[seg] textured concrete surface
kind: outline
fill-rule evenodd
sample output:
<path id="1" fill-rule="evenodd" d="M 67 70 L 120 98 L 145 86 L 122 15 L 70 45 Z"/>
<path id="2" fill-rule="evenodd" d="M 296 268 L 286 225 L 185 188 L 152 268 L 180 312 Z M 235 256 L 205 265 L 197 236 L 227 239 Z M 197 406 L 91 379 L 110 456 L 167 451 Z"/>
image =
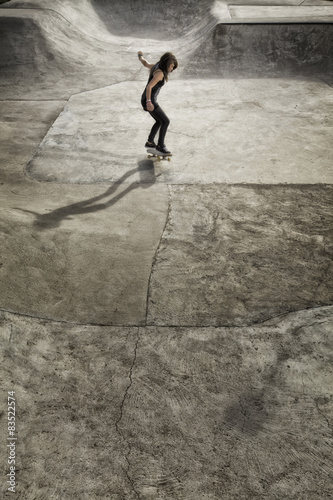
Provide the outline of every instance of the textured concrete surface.
<path id="1" fill-rule="evenodd" d="M 296 76 L 320 77 L 325 80 L 328 75 L 332 77 L 333 67 L 331 55 L 333 47 L 333 24 L 308 23 L 304 24 L 293 23 L 275 24 L 269 23 L 233 24 L 219 23 L 212 31 L 210 37 L 205 38 L 193 55 L 199 64 L 188 67 L 186 71 L 187 76 L 195 77 L 197 74 L 211 76 L 218 74 L 222 77 L 244 78 Z"/>
<path id="2" fill-rule="evenodd" d="M 15 383 L 20 426 L 18 448 L 21 498 L 41 500 L 47 498 L 113 499 L 239 499 L 260 498 L 297 500 L 301 498 L 319 500 L 331 498 L 332 448 L 332 333 L 333 321 L 332 308 L 323 308 L 289 315 L 249 328 L 129 328 L 74 326 L 22 318 L 6 313 L 1 316 L 2 372 L 8 383 Z"/>
<path id="3" fill-rule="evenodd" d="M 295 6 L 286 5 L 266 6 L 257 6 L 253 5 L 247 6 L 239 6 L 229 5 L 229 11 L 232 19 L 243 20 L 248 23 L 254 20 L 277 22 L 283 22 L 290 21 L 295 19 L 299 22 L 311 22 L 315 21 L 325 23 L 329 23 L 333 21 L 333 6 L 328 4 L 328 3 L 324 6 L 299 5 Z"/>
<path id="4" fill-rule="evenodd" d="M 246 325 L 257 323 L 284 313 L 331 304 L 333 299 L 333 274 L 332 257 L 333 247 L 332 216 L 333 194 L 331 186 L 233 186 L 209 185 L 199 190 L 196 186 L 172 186 L 171 191 L 171 208 L 167 225 L 155 259 L 152 275 L 148 311 L 148 324 L 167 325 L 201 326 Z"/>
<path id="5" fill-rule="evenodd" d="M 134 182 L 125 186 L 120 184 L 64 192 L 60 187 L 46 188 L 39 186 L 32 187 L 16 183 L 13 191 L 7 192 L 8 186 L 0 186 L 1 196 L 0 206 L 4 214 L 0 223 L 1 231 L 1 302 L 2 308 L 40 317 L 85 323 L 102 324 L 144 324 L 146 316 L 147 289 L 151 271 L 151 265 L 165 225 L 168 206 L 168 192 L 165 186 L 154 186 L 153 182 L 141 184 Z M 41 199 L 46 200 L 45 204 L 41 207 Z"/>
<path id="6" fill-rule="evenodd" d="M 182 154 L 176 154 L 171 163 L 156 166 L 156 182 L 176 184 L 241 183 L 296 183 L 300 184 L 329 183 L 333 182 L 333 170 L 330 149 L 326 146 L 333 142 L 332 90 L 325 82 L 284 79 L 265 79 L 258 84 L 255 80 L 201 79 L 190 82 L 182 80 L 170 81 L 160 98 L 161 106 L 166 106 L 172 123 L 167 146 L 172 150 L 179 150 Z M 108 181 L 116 182 L 141 164 L 141 169 L 134 178 L 139 181 L 150 173 L 153 166 L 144 153 L 138 156 L 138 144 L 144 144 L 152 119 L 138 107 L 138 97 L 141 93 L 142 82 L 126 82 L 72 97 L 46 135 L 26 167 L 26 172 L 29 177 L 40 181 L 70 183 L 86 183 Z M 124 113 L 125 105 L 129 113 Z"/>
<path id="7" fill-rule="evenodd" d="M 234 1 L 206 0 L 157 1 L 56 0 L 47 6 L 40 0 L 11 0 L 0 7 L 0 345 L 0 382 L 3 402 L 11 389 L 16 393 L 16 494 L 7 490 L 7 414 L 5 405 L 0 413 L 1 497 L 28 500 L 253 500 L 327 500 L 332 498 L 332 248 L 332 44 L 331 1 L 319 0 Z M 166 50 L 175 51 L 180 64 L 158 99 L 172 119 L 166 142 L 175 154 L 170 163 L 148 161 L 143 146 L 152 121 L 140 108 L 140 96 L 148 75 L 136 56 L 139 49 L 153 62 Z"/>

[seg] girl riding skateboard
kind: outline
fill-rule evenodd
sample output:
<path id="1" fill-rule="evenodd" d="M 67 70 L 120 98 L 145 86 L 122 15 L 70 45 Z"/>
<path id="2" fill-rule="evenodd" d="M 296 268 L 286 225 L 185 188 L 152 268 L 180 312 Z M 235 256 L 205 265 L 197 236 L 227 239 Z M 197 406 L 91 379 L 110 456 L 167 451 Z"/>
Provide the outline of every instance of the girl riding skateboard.
<path id="1" fill-rule="evenodd" d="M 165 137 L 170 121 L 169 119 L 157 102 L 157 97 L 162 87 L 168 79 L 168 75 L 179 66 L 176 57 L 170 52 L 164 53 L 157 64 L 151 64 L 143 57 L 143 53 L 139 50 L 138 55 L 139 59 L 144 66 L 150 69 L 149 79 L 141 98 L 141 103 L 145 111 L 149 112 L 152 117 L 154 118 L 155 122 L 151 130 L 147 141 L 145 145 L 146 148 L 154 148 L 163 155 L 171 156 L 171 152 L 165 147 Z M 154 141 L 156 135 L 159 130 L 158 144 L 156 145 Z"/>

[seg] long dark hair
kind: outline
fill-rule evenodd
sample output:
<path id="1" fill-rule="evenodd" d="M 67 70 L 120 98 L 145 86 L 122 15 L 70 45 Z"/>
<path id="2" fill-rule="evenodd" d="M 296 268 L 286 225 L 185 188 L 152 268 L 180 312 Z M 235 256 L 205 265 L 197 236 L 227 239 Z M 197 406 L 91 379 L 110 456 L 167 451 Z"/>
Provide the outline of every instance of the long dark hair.
<path id="1" fill-rule="evenodd" d="M 156 63 L 150 71 L 150 75 L 152 76 L 154 72 L 158 69 L 159 69 L 163 72 L 165 81 L 168 81 L 168 68 L 173 62 L 175 70 L 178 66 L 178 62 L 176 58 L 171 52 L 166 52 L 168 53 L 163 54 L 160 59 L 158 63 Z"/>

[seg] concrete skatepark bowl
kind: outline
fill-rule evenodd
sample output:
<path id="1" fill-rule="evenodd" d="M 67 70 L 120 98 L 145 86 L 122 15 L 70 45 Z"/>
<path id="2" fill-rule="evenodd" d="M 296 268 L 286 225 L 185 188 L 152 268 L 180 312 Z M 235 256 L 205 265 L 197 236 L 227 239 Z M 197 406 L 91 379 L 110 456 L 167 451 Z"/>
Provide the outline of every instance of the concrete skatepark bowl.
<path id="1" fill-rule="evenodd" d="M 1 211 L 0 308 L 1 384 L 4 401 L 9 391 L 15 391 L 16 414 L 15 469 L 11 471 L 14 491 L 20 500 L 191 500 L 324 500 L 332 498 L 332 422 L 333 244 L 332 91 L 333 5 L 331 0 L 232 1 L 156 0 L 58 0 L 48 3 L 37 0 L 9 0 L 0 6 L 0 95 L 1 103 L 0 194 Z M 170 163 L 149 161 L 143 148 L 152 121 L 139 105 L 148 74 L 136 58 L 138 49 L 152 62 L 171 49 L 180 64 L 158 98 L 171 120 L 166 141 L 174 156 Z M 7 456 L 3 455 L 2 498 L 13 498 Z M 1 413 L 1 449 L 8 447 L 7 412 Z"/>

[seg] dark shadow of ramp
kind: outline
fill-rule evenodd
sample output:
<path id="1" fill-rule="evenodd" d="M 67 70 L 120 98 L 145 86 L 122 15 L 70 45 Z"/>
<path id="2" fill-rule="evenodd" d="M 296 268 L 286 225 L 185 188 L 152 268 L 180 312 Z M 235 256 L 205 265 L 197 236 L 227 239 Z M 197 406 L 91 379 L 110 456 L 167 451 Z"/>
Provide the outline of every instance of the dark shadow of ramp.
<path id="1" fill-rule="evenodd" d="M 111 2 L 107 0 L 97 0 L 92 4 L 103 21 L 107 29 L 113 34 L 119 36 L 133 36 L 145 39 L 168 40 L 182 37 L 186 34 L 197 29 L 201 22 L 208 23 L 214 18 L 210 12 L 215 0 L 178 0 L 169 0 L 165 2 L 158 0 L 143 0 L 139 1 L 131 0 L 124 0 L 115 2 Z"/>
<path id="2" fill-rule="evenodd" d="M 197 61 L 197 65 L 189 65 L 183 70 L 187 76 L 204 78 L 211 77 L 240 78 L 257 78 L 290 76 L 295 77 L 317 77 L 333 75 L 333 24 L 327 23 L 311 23 L 276 23 L 218 24 L 195 51 L 192 57 Z"/>
<path id="3" fill-rule="evenodd" d="M 61 71 L 55 56 L 50 47 L 48 41 L 43 34 L 39 25 L 34 19 L 19 17 L 0 17 L 0 42 L 1 46 L 0 61 L 1 72 L 0 73 L 0 83 L 12 79 L 25 79 L 33 72 L 35 76 L 35 81 L 41 80 L 40 71 L 43 68 L 43 73 L 50 71 L 54 73 Z"/>

